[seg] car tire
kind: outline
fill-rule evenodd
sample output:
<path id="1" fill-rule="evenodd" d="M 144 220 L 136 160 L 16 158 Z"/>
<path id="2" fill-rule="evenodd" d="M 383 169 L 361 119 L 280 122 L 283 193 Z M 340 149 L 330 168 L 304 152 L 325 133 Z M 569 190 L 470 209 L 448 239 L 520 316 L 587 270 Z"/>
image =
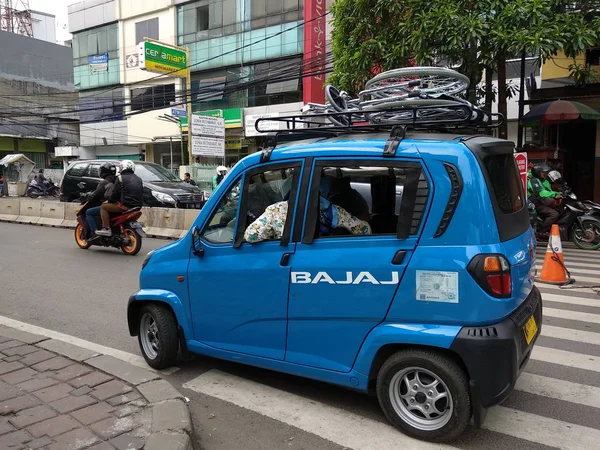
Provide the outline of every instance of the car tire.
<path id="1" fill-rule="evenodd" d="M 468 377 L 460 365 L 449 357 L 432 350 L 409 349 L 397 352 L 388 358 L 380 369 L 377 379 L 377 395 L 380 406 L 388 420 L 396 427 L 409 436 L 419 439 L 434 442 L 447 442 L 455 439 L 462 434 L 470 422 L 472 411 Z"/>
<path id="2" fill-rule="evenodd" d="M 157 370 L 161 370 L 169 367 L 175 364 L 177 360 L 179 348 L 177 322 L 172 311 L 167 306 L 156 304 L 149 304 L 142 307 L 138 319 L 138 342 L 142 353 L 148 365 Z"/>

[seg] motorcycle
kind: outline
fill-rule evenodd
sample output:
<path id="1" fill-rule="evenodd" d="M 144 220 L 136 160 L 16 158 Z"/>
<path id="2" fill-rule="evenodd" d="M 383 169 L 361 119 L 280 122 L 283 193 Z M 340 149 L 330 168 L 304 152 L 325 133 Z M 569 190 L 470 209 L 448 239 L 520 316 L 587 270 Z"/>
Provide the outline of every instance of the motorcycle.
<path id="1" fill-rule="evenodd" d="M 570 188 L 567 187 L 562 191 L 563 199 L 554 203 L 556 207 L 564 207 L 555 224 L 559 225 L 561 241 L 571 241 L 578 247 L 585 250 L 595 250 L 600 248 L 600 219 L 594 216 L 591 211 L 583 202 L 579 201 L 577 197 Z M 543 242 L 548 241 L 548 233 L 541 233 L 539 230 L 543 220 L 529 203 L 530 215 L 530 221 L 534 229 L 537 240 Z"/>
<path id="2" fill-rule="evenodd" d="M 29 184 L 24 195 L 34 199 L 43 196 L 51 196 L 56 198 L 60 197 L 60 191 L 59 187 L 52 182 L 52 180 L 47 180 L 44 182 L 46 186 L 46 194 L 43 190 L 37 183 L 34 178 Z"/>
<path id="3" fill-rule="evenodd" d="M 142 244 L 142 239 L 147 236 L 143 229 L 143 223 L 136 221 L 142 216 L 141 207 L 132 208 L 117 215 L 111 216 L 110 223 L 111 229 L 113 233 L 111 237 L 99 236 L 92 232 L 87 221 L 85 211 L 90 208 L 89 202 L 85 201 L 81 208 L 77 213 L 77 225 L 75 231 L 75 240 L 78 246 L 82 249 L 87 249 L 94 245 L 98 246 L 120 248 L 123 253 L 132 256 L 137 254 L 141 250 Z M 100 219 L 98 216 L 97 221 L 97 229 L 101 227 Z M 84 195 L 81 200 L 85 200 Z"/>

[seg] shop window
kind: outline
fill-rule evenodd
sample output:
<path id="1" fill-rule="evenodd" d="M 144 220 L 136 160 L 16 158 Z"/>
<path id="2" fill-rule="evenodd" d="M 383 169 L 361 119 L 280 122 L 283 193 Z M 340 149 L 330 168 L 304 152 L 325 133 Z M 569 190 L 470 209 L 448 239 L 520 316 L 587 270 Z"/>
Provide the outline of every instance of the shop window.
<path id="1" fill-rule="evenodd" d="M 144 21 L 135 23 L 136 31 L 136 43 L 144 42 L 144 38 L 159 39 L 159 18 L 155 18 Z"/>
<path id="2" fill-rule="evenodd" d="M 132 111 L 148 110 L 153 109 L 157 109 L 170 106 L 172 102 L 175 102 L 175 84 L 169 84 L 167 85 L 160 85 L 144 88 L 131 89 L 131 107 Z"/>

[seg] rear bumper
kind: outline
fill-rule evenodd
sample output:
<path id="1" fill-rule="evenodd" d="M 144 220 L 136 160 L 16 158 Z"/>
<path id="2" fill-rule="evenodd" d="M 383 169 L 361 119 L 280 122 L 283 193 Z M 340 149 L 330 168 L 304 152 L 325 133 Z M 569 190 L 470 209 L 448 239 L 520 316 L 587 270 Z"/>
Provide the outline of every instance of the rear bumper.
<path id="1" fill-rule="evenodd" d="M 481 426 L 485 417 L 485 409 L 500 403 L 511 393 L 520 374 L 529 360 L 532 349 L 542 329 L 542 299 L 539 291 L 535 286 L 524 303 L 505 320 L 496 324 L 484 327 L 464 327 L 457 336 L 450 348 L 463 360 L 470 377 L 473 412 L 476 426 Z M 526 341 L 523 328 L 533 314 L 539 330 L 529 345 Z"/>

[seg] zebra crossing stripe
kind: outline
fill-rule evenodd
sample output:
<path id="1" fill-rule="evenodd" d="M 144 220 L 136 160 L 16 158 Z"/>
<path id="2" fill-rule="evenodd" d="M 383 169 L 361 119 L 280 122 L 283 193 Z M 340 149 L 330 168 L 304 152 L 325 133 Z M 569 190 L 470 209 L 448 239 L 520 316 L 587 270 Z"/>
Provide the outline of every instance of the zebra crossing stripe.
<path id="1" fill-rule="evenodd" d="M 524 372 L 517 381 L 515 389 L 521 391 L 550 398 L 569 402 L 596 408 L 600 408 L 600 388 L 547 377 Z"/>
<path id="2" fill-rule="evenodd" d="M 588 355 L 561 350 L 535 345 L 532 351 L 531 359 L 579 369 L 587 370 L 596 372 L 600 372 L 600 358 Z"/>

